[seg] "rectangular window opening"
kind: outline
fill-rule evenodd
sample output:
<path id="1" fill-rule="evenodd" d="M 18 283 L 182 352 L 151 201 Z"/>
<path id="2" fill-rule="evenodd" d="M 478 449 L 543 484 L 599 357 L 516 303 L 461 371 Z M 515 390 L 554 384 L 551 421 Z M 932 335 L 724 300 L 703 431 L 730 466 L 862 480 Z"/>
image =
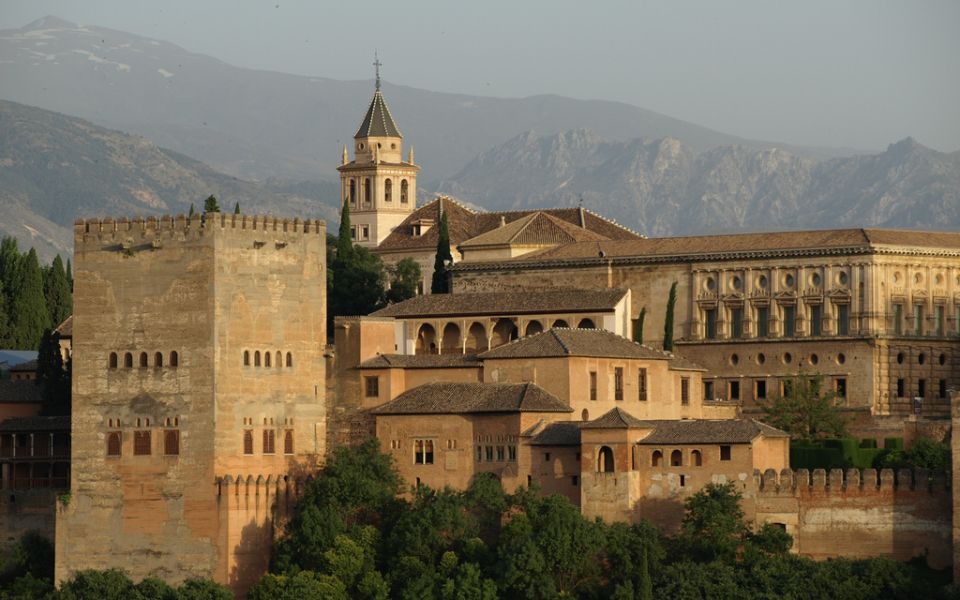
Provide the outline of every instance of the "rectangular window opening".
<path id="1" fill-rule="evenodd" d="M 647 401 L 647 368 L 640 368 L 638 371 L 638 391 L 639 401 Z"/>
<path id="2" fill-rule="evenodd" d="M 623 400 L 624 383 L 623 378 L 623 367 L 615 367 L 614 372 L 614 382 L 615 400 L 619 401 Z"/>
<path id="3" fill-rule="evenodd" d="M 740 399 L 740 381 L 729 381 L 729 399 L 735 401 Z"/>
<path id="4" fill-rule="evenodd" d="M 822 336 L 822 305 L 811 305 L 809 313 L 810 315 L 810 336 Z"/>
<path id="5" fill-rule="evenodd" d="M 731 337 L 735 339 L 743 338 L 743 309 L 739 307 L 731 309 L 730 313 L 731 317 Z"/>
<path id="6" fill-rule="evenodd" d="M 727 461 L 731 460 L 732 453 L 731 446 L 727 445 L 720 445 L 720 461 Z"/>
<path id="7" fill-rule="evenodd" d="M 766 389 L 766 380 L 762 379 L 755 380 L 755 399 L 766 399 L 767 394 Z"/>
<path id="8" fill-rule="evenodd" d="M 365 396 L 368 398 L 375 398 L 379 397 L 379 376 L 368 376 L 363 379 L 365 379 Z"/>
<path id="9" fill-rule="evenodd" d="M 849 335 L 850 306 L 848 304 L 841 304 L 837 306 L 837 335 Z"/>
<path id="10" fill-rule="evenodd" d="M 597 372 L 591 371 L 589 374 L 589 386 L 590 384 L 589 392 L 591 401 L 597 401 Z"/>
<path id="11" fill-rule="evenodd" d="M 796 307 L 792 305 L 783 306 L 783 337 L 795 337 L 796 315 Z"/>
<path id="12" fill-rule="evenodd" d="M 757 308 L 757 336 L 762 338 L 768 336 L 769 328 L 769 308 L 765 306 Z"/>
<path id="13" fill-rule="evenodd" d="M 689 405 L 689 378 L 683 377 L 681 380 L 681 405 Z"/>
<path id="14" fill-rule="evenodd" d="M 710 308 L 705 310 L 705 320 L 706 324 L 705 337 L 707 339 L 717 339 L 717 308 Z"/>

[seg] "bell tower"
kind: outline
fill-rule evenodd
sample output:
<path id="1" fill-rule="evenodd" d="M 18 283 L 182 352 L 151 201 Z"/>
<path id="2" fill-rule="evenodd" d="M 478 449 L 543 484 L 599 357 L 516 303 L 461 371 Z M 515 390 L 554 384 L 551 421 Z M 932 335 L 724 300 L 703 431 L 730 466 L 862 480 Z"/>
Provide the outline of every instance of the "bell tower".
<path id="1" fill-rule="evenodd" d="M 407 160 L 403 161 L 402 136 L 391 115 L 381 91 L 380 61 L 375 59 L 376 84 L 375 93 L 364 118 L 354 137 L 354 159 L 350 162 L 346 144 L 343 148 L 342 162 L 338 169 L 341 181 L 341 201 L 349 205 L 352 237 L 355 243 L 368 248 L 376 248 L 416 207 L 416 178 L 420 167 L 414 164 L 413 149 L 409 150 Z"/>

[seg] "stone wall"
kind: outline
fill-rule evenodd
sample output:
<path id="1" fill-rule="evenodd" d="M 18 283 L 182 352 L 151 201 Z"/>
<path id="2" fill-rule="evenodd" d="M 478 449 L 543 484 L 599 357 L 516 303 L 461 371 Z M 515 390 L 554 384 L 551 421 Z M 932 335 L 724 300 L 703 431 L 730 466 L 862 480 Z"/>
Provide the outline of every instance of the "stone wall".
<path id="1" fill-rule="evenodd" d="M 0 555 L 25 533 L 29 531 L 36 531 L 53 542 L 55 535 L 55 518 L 57 499 L 64 490 L 48 489 L 34 489 L 30 490 L 4 490 L 0 497 L 0 524 L 2 524 L 2 539 L 0 539 Z"/>

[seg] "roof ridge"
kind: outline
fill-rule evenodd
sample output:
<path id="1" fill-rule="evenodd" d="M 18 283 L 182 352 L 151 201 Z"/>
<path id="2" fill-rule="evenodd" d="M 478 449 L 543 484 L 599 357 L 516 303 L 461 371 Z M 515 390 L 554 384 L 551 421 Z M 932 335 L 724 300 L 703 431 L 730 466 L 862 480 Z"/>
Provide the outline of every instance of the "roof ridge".
<path id="1" fill-rule="evenodd" d="M 564 352 L 569 355 L 571 350 L 569 348 L 555 331 L 555 330 L 559 328 L 551 328 L 549 330 L 560 345 Z"/>

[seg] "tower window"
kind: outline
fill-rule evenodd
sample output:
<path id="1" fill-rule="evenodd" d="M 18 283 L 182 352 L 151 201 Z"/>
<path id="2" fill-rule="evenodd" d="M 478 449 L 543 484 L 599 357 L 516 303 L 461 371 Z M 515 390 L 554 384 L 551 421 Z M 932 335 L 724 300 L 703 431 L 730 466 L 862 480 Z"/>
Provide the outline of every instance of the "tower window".
<path id="1" fill-rule="evenodd" d="M 349 199 L 351 206 L 356 204 L 356 179 L 350 179 L 349 186 Z"/>
<path id="2" fill-rule="evenodd" d="M 107 456 L 121 456 L 121 432 L 109 432 L 107 436 Z"/>
<path id="3" fill-rule="evenodd" d="M 109 358 L 109 368 L 112 369 L 116 369 L 118 365 L 118 358 L 117 353 L 113 352 L 111 352 Z"/>
<path id="4" fill-rule="evenodd" d="M 246 349 L 243 354 L 243 365 L 246 366 L 250 366 L 250 352 Z"/>
<path id="5" fill-rule="evenodd" d="M 287 351 L 286 358 L 286 367 L 291 367 L 293 366 L 292 353 L 288 352 Z"/>
<path id="6" fill-rule="evenodd" d="M 178 367 L 179 363 L 179 356 L 177 351 L 171 351 L 169 359 L 169 367 Z"/>
<path id="7" fill-rule="evenodd" d="M 134 431 L 134 455 L 151 455 L 151 433 L 148 429 L 144 431 Z"/>
<path id="8" fill-rule="evenodd" d="M 408 182 L 405 178 L 401 182 L 400 202 L 406 204 L 404 203 L 408 203 Z"/>
<path id="9" fill-rule="evenodd" d="M 264 354 L 264 366 L 267 367 L 271 367 L 271 352 L 269 351 L 265 351 Z"/>
<path id="10" fill-rule="evenodd" d="M 124 367 L 127 368 L 132 368 L 133 366 L 133 358 L 131 353 L 127 352 L 124 356 Z"/>
<path id="11" fill-rule="evenodd" d="M 164 454 L 170 456 L 175 455 L 179 455 L 179 430 L 173 429 L 164 431 Z"/>
<path id="12" fill-rule="evenodd" d="M 646 368 L 640 368 L 638 372 L 638 379 L 639 401 L 647 401 L 647 372 Z"/>
<path id="13" fill-rule="evenodd" d="M 243 436 L 243 453 L 246 455 L 252 455 L 254 452 L 253 434 L 252 430 L 245 430 Z"/>
<path id="14" fill-rule="evenodd" d="M 371 180 L 369 177 L 364 179 L 364 203 L 369 205 L 372 201 L 372 187 Z"/>
<path id="15" fill-rule="evenodd" d="M 284 454 L 290 455 L 294 453 L 294 445 L 293 430 L 285 430 L 284 445 Z"/>
<path id="16" fill-rule="evenodd" d="M 623 367 L 616 367 L 614 370 L 614 378 L 615 400 L 623 400 L 623 389 L 624 385 L 623 378 Z"/>
<path id="17" fill-rule="evenodd" d="M 263 454 L 275 454 L 275 431 L 271 429 L 263 430 Z"/>
<path id="18" fill-rule="evenodd" d="M 163 365 L 163 354 L 160 352 L 155 352 L 154 366 L 159 368 L 164 366 Z"/>
<path id="19" fill-rule="evenodd" d="M 148 366 L 148 357 L 146 352 L 141 352 L 139 356 L 139 364 L 140 368 L 147 368 Z"/>
<path id="20" fill-rule="evenodd" d="M 392 180 L 387 178 L 384 183 L 384 198 L 385 202 L 392 202 Z"/>

